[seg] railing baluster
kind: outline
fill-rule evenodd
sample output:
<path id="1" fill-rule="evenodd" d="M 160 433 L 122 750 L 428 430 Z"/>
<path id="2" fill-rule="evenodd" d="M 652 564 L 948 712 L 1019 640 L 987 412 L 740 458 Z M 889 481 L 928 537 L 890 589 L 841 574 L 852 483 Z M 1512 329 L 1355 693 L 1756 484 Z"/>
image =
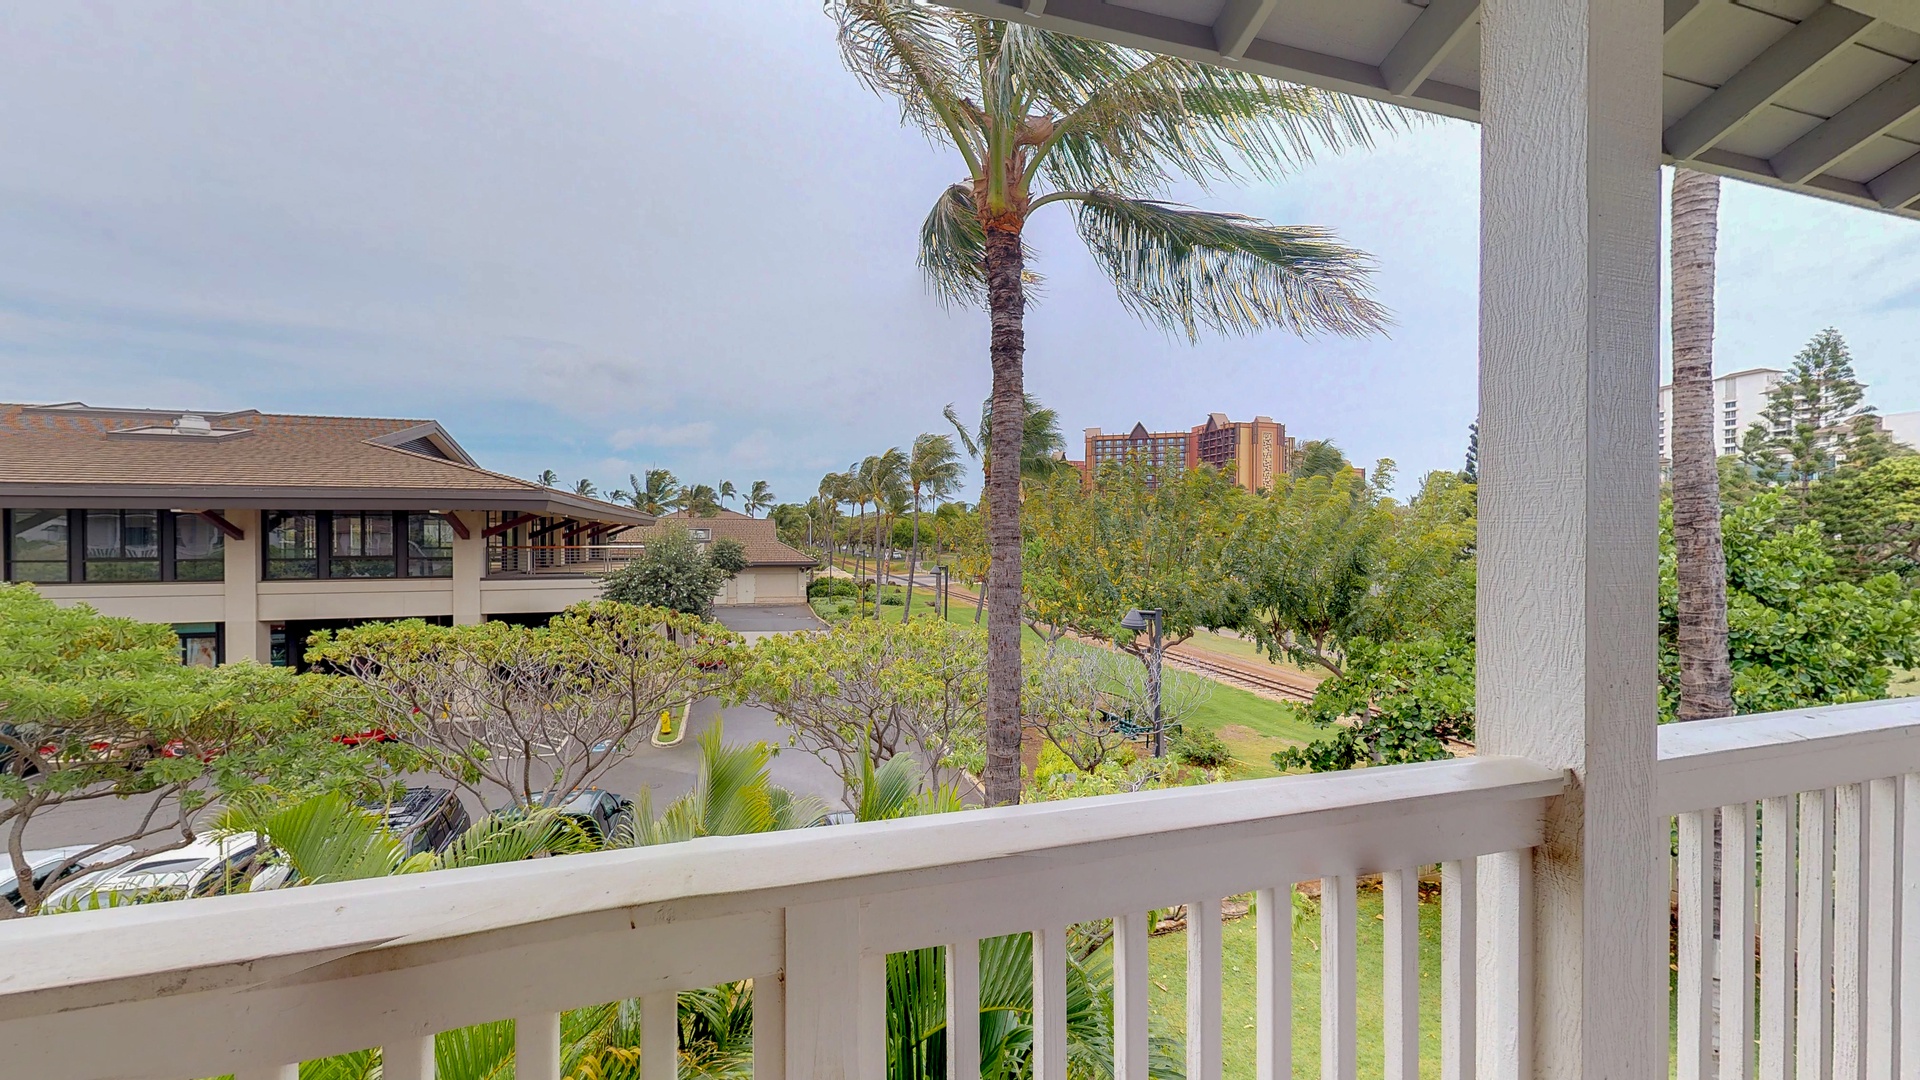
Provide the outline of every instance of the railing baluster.
<path id="1" fill-rule="evenodd" d="M 1034 991 L 1033 1054 L 1035 1080 L 1067 1080 L 1066 991 L 1066 944 L 1064 927 L 1048 927 L 1033 932 L 1032 937 Z"/>
<path id="2" fill-rule="evenodd" d="M 1115 1080 L 1148 1080 L 1149 986 L 1148 964 L 1149 912 L 1134 912 L 1115 917 L 1114 938 L 1114 1032 Z M 956 1080 L 977 1080 L 973 1075 L 963 1074 Z"/>
<path id="3" fill-rule="evenodd" d="M 1792 1080 L 1794 1033 L 1793 995 L 1795 963 L 1793 932 L 1796 920 L 1795 838 L 1795 798 L 1782 795 L 1762 801 L 1760 824 L 1760 909 L 1759 1080 Z"/>
<path id="4" fill-rule="evenodd" d="M 552 1012 L 517 1018 L 515 1028 L 515 1080 L 561 1080 L 560 1013 Z"/>
<path id="5" fill-rule="evenodd" d="M 1351 875 L 1321 878 L 1321 1055 L 1323 1080 L 1355 1080 L 1357 1073 L 1356 973 L 1356 940 L 1357 924 L 1355 880 Z"/>
<path id="6" fill-rule="evenodd" d="M 946 955 L 947 1065 L 947 1080 L 980 1080 L 979 1004 L 980 1000 L 980 947 L 978 939 L 966 939 L 948 946 Z M 1119 952 L 1116 944 L 1116 995 L 1118 979 Z"/>
<path id="7" fill-rule="evenodd" d="M 786 1070 L 799 1080 L 853 1080 L 859 1076 L 857 1062 L 861 1026 L 858 1014 L 860 969 L 859 900 L 843 899 L 788 907 L 785 912 Z"/>
<path id="8" fill-rule="evenodd" d="M 434 1080 L 436 1074 L 435 1053 L 435 1040 L 432 1035 L 423 1038 L 394 1043 L 383 1047 L 381 1053 L 382 1080 Z"/>
<path id="9" fill-rule="evenodd" d="M 1418 961 L 1419 897 L 1417 868 L 1388 871 L 1383 876 L 1383 928 L 1384 1080 L 1419 1080 L 1419 965 Z"/>
<path id="10" fill-rule="evenodd" d="M 1833 964 L 1833 883 L 1835 820 L 1834 792 L 1819 789 L 1799 794 L 1797 932 L 1796 940 L 1795 1051 L 1795 1080 L 1830 1080 L 1832 1073 L 1833 1008 L 1830 977 Z"/>
<path id="11" fill-rule="evenodd" d="M 752 1017 L 754 1035 L 752 1070 L 753 1080 L 784 1080 L 786 1072 L 785 1060 L 786 1040 L 786 1001 L 784 972 L 756 977 L 753 981 Z"/>
<path id="12" fill-rule="evenodd" d="M 856 1067 L 853 1080 L 887 1080 L 887 1018 L 886 955 L 861 955 L 857 968 L 857 987 L 854 999 L 857 1013 L 856 1024 Z"/>
<path id="13" fill-rule="evenodd" d="M 1754 870 L 1755 854 L 1753 804 L 1742 803 L 1721 807 L 1722 851 L 1718 956 L 1719 1080 L 1749 1080 L 1752 1074 L 1754 1031 Z"/>
<path id="14" fill-rule="evenodd" d="M 1902 776 L 1902 821 L 1899 876 L 1901 896 L 1899 1039 L 1901 1050 L 1901 1075 L 1904 1080 L 1920 1079 L 1920 773 Z"/>
<path id="15" fill-rule="evenodd" d="M 1532 1029 L 1531 959 L 1533 947 L 1532 850 L 1524 849 L 1481 856 L 1477 866 L 1476 1031 L 1476 1076 L 1481 1080 L 1518 1080 L 1531 1075 Z"/>
<path id="16" fill-rule="evenodd" d="M 1256 1034 L 1256 1080 L 1292 1080 L 1292 914 L 1293 887 L 1289 886 L 1259 890 L 1256 896 L 1257 971 Z M 1124 1077 L 1116 1072 L 1116 1080 L 1144 1080 L 1144 1072 L 1140 1078 Z"/>
<path id="17" fill-rule="evenodd" d="M 642 1080 L 675 1080 L 677 1075 L 679 1036 L 677 993 L 670 991 L 643 996 L 641 1000 L 642 1044 Z"/>
<path id="18" fill-rule="evenodd" d="M 1708 1080 L 1714 1076 L 1712 991 L 1714 968 L 1712 896 L 1714 891 L 1712 850 L 1715 810 L 1687 812 L 1678 816 L 1678 937 L 1676 1073 L 1678 1080 Z"/>
<path id="19" fill-rule="evenodd" d="M 1471 859 L 1441 864 L 1442 933 L 1441 938 L 1441 1080 L 1473 1080 L 1475 1075 L 1476 949 L 1477 928 L 1476 863 Z"/>
<path id="20" fill-rule="evenodd" d="M 1187 1055 L 1186 1080 L 1220 1080 L 1222 1071 L 1222 935 L 1221 900 L 1212 899 L 1187 902 L 1187 1009 L 1186 1051 Z"/>
<path id="21" fill-rule="evenodd" d="M 1847 784 L 1836 789 L 1835 868 L 1834 881 L 1834 993 L 1833 1080 L 1865 1080 L 1866 1019 L 1863 996 L 1866 967 L 1866 911 L 1867 797 L 1865 784 Z"/>
<path id="22" fill-rule="evenodd" d="M 1868 786 L 1867 933 L 1866 1008 L 1867 1040 L 1865 1069 L 1869 1080 L 1895 1080 L 1895 1038 L 1898 1019 L 1898 987 L 1896 970 L 1899 903 L 1897 872 L 1900 778 L 1892 777 L 1872 780 Z"/>

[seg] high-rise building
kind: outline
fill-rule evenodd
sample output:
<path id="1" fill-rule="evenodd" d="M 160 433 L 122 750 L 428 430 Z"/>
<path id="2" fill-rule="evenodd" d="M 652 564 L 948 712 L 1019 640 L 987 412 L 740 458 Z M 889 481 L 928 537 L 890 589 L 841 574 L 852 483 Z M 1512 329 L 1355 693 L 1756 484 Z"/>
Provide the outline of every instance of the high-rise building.
<path id="1" fill-rule="evenodd" d="M 1222 413 L 1210 413 L 1206 422 L 1191 429 L 1189 463 L 1205 463 L 1229 472 L 1237 485 L 1249 491 L 1262 491 L 1272 488 L 1276 479 L 1288 472 L 1294 442 L 1287 437 L 1285 426 L 1266 416 L 1256 416 L 1251 422 L 1234 422 Z"/>
<path id="2" fill-rule="evenodd" d="M 1714 418 L 1715 450 L 1718 455 L 1737 453 L 1747 428 L 1760 419 L 1767 402 L 1767 393 L 1786 374 L 1781 369 L 1753 368 L 1721 375 L 1714 380 L 1715 414 Z M 1672 451 L 1672 385 L 1660 387 L 1658 420 L 1662 461 L 1670 460 Z"/>
<path id="3" fill-rule="evenodd" d="M 1265 490 L 1287 471 L 1294 445 L 1284 426 L 1264 415 L 1247 422 L 1232 421 L 1223 413 L 1211 413 L 1205 422 L 1186 431 L 1149 431 L 1139 422 L 1130 431 L 1110 433 L 1098 428 L 1085 429 L 1085 457 L 1081 467 L 1091 477 L 1103 465 L 1139 455 L 1157 466 L 1188 469 L 1204 463 L 1227 472 L 1239 486 L 1251 491 Z"/>

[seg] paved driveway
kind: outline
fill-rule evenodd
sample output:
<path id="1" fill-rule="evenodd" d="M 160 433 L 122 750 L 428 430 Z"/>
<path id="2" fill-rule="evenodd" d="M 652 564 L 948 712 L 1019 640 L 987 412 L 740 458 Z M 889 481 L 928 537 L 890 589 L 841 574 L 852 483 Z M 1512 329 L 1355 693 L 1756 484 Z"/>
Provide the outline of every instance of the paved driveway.
<path id="1" fill-rule="evenodd" d="M 766 605 L 717 607 L 714 615 L 722 624 L 752 640 L 765 634 L 824 629 L 826 624 L 816 616 L 808 605 Z"/>

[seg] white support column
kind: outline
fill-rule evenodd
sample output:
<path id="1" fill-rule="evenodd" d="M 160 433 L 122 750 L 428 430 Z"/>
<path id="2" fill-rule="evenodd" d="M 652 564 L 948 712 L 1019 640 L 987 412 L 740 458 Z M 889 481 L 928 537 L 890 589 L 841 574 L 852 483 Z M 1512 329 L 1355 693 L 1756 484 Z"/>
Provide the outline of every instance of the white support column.
<path id="1" fill-rule="evenodd" d="M 242 532 L 242 538 L 224 537 L 224 609 L 223 613 L 225 658 L 229 662 L 252 661 L 266 664 L 269 660 L 270 634 L 268 626 L 258 618 L 258 589 L 262 568 L 262 511 L 247 509 L 221 510 L 222 517 Z"/>
<path id="2" fill-rule="evenodd" d="M 1545 1080 L 1580 1077 L 1646 1080 L 1666 1074 L 1666 921 L 1660 862 L 1666 841 L 1652 814 L 1656 715 L 1657 428 L 1662 5 L 1660 0 L 1486 0 L 1482 18 L 1481 512 L 1479 542 L 1477 740 L 1480 753 L 1521 756 L 1570 770 L 1577 783 L 1550 808 L 1545 842 L 1532 856 L 1531 1053 L 1522 1050 L 1514 1067 Z M 1483 984 L 1481 1016 L 1510 1004 L 1492 1000 L 1502 987 Z M 1481 915 L 1494 912 L 1483 877 Z"/>
<path id="3" fill-rule="evenodd" d="M 486 568 L 486 541 L 482 535 L 486 521 L 486 514 L 477 510 L 452 513 L 466 527 L 468 535 L 464 540 L 456 534 L 452 550 L 452 622 L 456 625 L 478 624 L 485 620 L 481 604 L 481 584 Z"/>

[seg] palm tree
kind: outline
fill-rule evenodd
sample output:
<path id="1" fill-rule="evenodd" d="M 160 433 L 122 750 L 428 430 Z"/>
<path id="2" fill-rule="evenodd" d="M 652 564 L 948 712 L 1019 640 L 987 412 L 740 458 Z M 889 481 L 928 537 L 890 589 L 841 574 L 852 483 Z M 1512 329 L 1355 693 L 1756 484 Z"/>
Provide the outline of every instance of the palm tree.
<path id="1" fill-rule="evenodd" d="M 873 527 L 873 551 L 875 563 L 875 615 L 878 616 L 880 586 L 883 578 L 882 525 L 886 518 L 885 508 L 894 495 L 903 490 L 907 458 L 897 446 L 876 455 L 870 455 L 861 462 L 855 472 L 856 491 L 863 504 L 871 501 L 875 507 Z"/>
<path id="2" fill-rule="evenodd" d="M 575 494 L 586 497 L 593 497 L 597 495 L 597 489 L 595 485 L 590 479 L 583 478 L 576 481 L 573 490 Z"/>
<path id="3" fill-rule="evenodd" d="M 1293 455 L 1289 467 L 1290 476 L 1301 479 L 1317 476 L 1336 477 L 1350 473 L 1353 467 L 1350 461 L 1335 443 L 1330 440 L 1310 440 L 1300 445 Z"/>
<path id="4" fill-rule="evenodd" d="M 952 436 L 927 433 L 917 437 L 911 446 L 905 476 L 910 489 L 913 520 L 913 539 L 905 604 L 903 608 L 903 621 L 910 619 L 918 564 L 920 560 L 920 514 L 923 498 L 932 498 L 937 504 L 956 491 L 961 479 L 962 469 Z"/>
<path id="5" fill-rule="evenodd" d="M 1672 192 L 1671 286 L 1672 292 L 1671 491 L 1677 586 L 1677 647 L 1680 681 L 1678 719 L 1682 721 L 1732 715 L 1725 560 L 1721 538 L 1719 484 L 1714 429 L 1713 349 L 1719 177 L 1676 167 Z"/>
<path id="6" fill-rule="evenodd" d="M 1367 144 L 1374 130 L 1399 123 L 1397 110 L 1233 70 L 1136 51 L 905 0 L 829 0 L 845 63 L 868 88 L 899 100 L 904 120 L 957 152 L 966 176 L 942 192 L 921 228 L 920 266 L 943 301 L 986 306 L 991 316 L 992 397 L 996 415 L 1018 417 L 1023 403 L 1024 314 L 1028 283 L 1023 229 L 1031 213 L 1051 204 L 1074 209 L 1079 232 L 1129 311 L 1196 341 L 1202 328 L 1235 335 L 1275 326 L 1299 333 L 1371 334 L 1385 326 L 1386 312 L 1370 295 L 1370 260 L 1316 227 L 1282 226 L 1235 214 L 1204 211 L 1155 199 L 1179 176 L 1200 181 L 1277 178 L 1319 148 Z M 1017 424 L 998 425 L 987 456 L 995 465 L 987 493 L 990 547 L 986 789 L 989 803 L 1015 803 L 1019 798 L 1021 582 Z"/>
<path id="7" fill-rule="evenodd" d="M 640 477 L 630 474 L 630 483 L 633 489 L 632 505 L 641 512 L 656 516 L 668 513 L 681 506 L 682 490 L 676 476 L 670 470 L 658 468 L 646 470 L 643 481 Z"/>
<path id="8" fill-rule="evenodd" d="M 743 508 L 749 516 L 754 516 L 757 512 L 770 509 L 776 504 L 776 498 L 767 480 L 754 480 L 743 501 Z"/>
<path id="9" fill-rule="evenodd" d="M 1035 396 L 1023 393 L 1023 427 L 1020 450 L 1020 476 L 1023 481 L 1045 479 L 1062 466 L 1061 457 L 1066 445 L 1056 410 L 1041 404 Z M 975 431 L 970 434 L 950 403 L 942 411 L 969 456 L 978 461 L 991 444 L 992 400 L 983 402 L 980 420 Z M 990 482 L 992 463 L 982 460 L 983 480 Z"/>
<path id="10" fill-rule="evenodd" d="M 734 499 L 738 496 L 738 492 L 731 480 L 723 480 L 718 487 L 718 497 L 723 503 Z"/>
<path id="11" fill-rule="evenodd" d="M 554 470 L 548 469 L 542 471 L 539 475 L 537 481 L 541 486 L 548 487 L 555 487 L 558 483 L 558 475 Z"/>
<path id="12" fill-rule="evenodd" d="M 1057 411 L 1042 405 L 1033 394 L 1023 393 L 1023 417 L 1020 453 L 1020 500 L 1024 501 L 1026 480 L 1044 480 L 1062 465 L 1058 456 L 1065 448 L 1065 440 L 1059 426 Z M 991 444 L 992 398 L 984 401 L 976 434 L 970 434 L 950 403 L 942 411 L 971 458 L 982 463 L 984 493 L 991 480 L 991 462 L 982 460 L 982 454 Z M 982 585 L 976 588 L 976 606 L 973 621 L 978 624 L 985 609 L 988 590 Z M 992 556 L 989 550 L 989 571 Z"/>
<path id="13" fill-rule="evenodd" d="M 684 487 L 680 492 L 679 507 L 695 517 L 713 517 L 720 509 L 718 495 L 713 487 L 703 484 Z"/>
<path id="14" fill-rule="evenodd" d="M 835 531 L 840 503 L 847 501 L 849 483 L 847 474 L 839 472 L 830 472 L 822 476 L 818 489 L 818 500 L 826 509 L 826 538 L 831 566 L 837 554 L 837 540 Z"/>
<path id="15" fill-rule="evenodd" d="M 826 817 L 827 806 L 814 796 L 796 794 L 772 783 L 769 769 L 776 749 L 764 742 L 727 746 L 722 741 L 722 725 L 718 720 L 699 737 L 701 759 L 695 787 L 654 815 L 650 789 L 642 789 L 630 835 L 616 839 L 641 846 L 683 841 L 706 836 L 735 835 L 811 827 Z"/>

